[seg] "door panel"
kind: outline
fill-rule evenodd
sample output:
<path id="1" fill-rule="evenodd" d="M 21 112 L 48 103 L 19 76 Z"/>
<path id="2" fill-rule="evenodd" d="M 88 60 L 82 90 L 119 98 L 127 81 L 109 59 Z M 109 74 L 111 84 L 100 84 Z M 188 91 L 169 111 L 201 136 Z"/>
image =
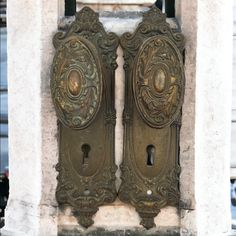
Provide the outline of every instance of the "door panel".
<path id="1" fill-rule="evenodd" d="M 126 33 L 120 38 L 121 46 L 124 51 L 124 65 L 126 82 L 125 85 L 125 104 L 123 116 L 124 130 L 124 142 L 123 161 L 121 167 L 122 174 L 121 177 L 122 181 L 118 195 L 121 201 L 132 204 L 142 219 L 141 224 L 148 229 L 155 226 L 154 221 L 154 217 L 159 213 L 161 208 L 167 205 L 177 205 L 179 201 L 178 177 L 180 172 L 179 161 L 179 131 L 181 124 L 181 108 L 183 103 L 185 79 L 184 74 L 183 60 L 184 38 L 182 34 L 178 33 L 173 33 L 166 21 L 165 15 L 157 8 L 153 7 L 151 10 L 143 14 L 143 20 L 138 26 L 134 33 Z"/>
<path id="2" fill-rule="evenodd" d="M 115 173 L 117 168 L 115 164 L 114 150 L 116 113 L 114 106 L 114 72 L 116 68 L 116 52 L 119 40 L 117 36 L 113 33 L 106 33 L 102 25 L 99 21 L 98 14 L 93 11 L 90 8 L 86 7 L 76 14 L 76 19 L 70 26 L 67 32 L 57 32 L 52 40 L 56 50 L 51 72 L 51 93 L 58 119 L 59 139 L 59 162 L 57 166 L 58 176 L 58 184 L 56 192 L 56 197 L 60 206 L 69 205 L 73 208 L 74 215 L 78 218 L 78 222 L 84 227 L 88 227 L 93 224 L 92 216 L 95 214 L 99 206 L 113 202 L 117 195 L 115 183 Z"/>

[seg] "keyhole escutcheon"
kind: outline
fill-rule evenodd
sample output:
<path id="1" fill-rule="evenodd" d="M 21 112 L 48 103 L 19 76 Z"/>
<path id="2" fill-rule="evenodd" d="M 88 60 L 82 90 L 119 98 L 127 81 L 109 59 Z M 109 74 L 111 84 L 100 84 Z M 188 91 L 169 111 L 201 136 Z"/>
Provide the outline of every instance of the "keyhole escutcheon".
<path id="1" fill-rule="evenodd" d="M 84 165 L 88 165 L 89 151 L 90 153 L 91 148 L 89 144 L 83 144 L 81 147 L 82 153 L 83 151 L 83 155 L 82 164 Z"/>
<path id="2" fill-rule="evenodd" d="M 148 145 L 146 149 L 147 155 L 147 160 L 146 162 L 147 166 L 152 166 L 154 165 L 155 153 L 155 146 L 153 145 Z"/>

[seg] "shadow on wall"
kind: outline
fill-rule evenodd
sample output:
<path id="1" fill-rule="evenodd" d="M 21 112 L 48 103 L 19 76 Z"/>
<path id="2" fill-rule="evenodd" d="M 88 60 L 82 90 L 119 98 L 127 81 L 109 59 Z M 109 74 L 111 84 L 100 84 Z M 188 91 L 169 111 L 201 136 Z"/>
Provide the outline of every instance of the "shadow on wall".
<path id="1" fill-rule="evenodd" d="M 4 227 L 4 214 L 7 203 L 9 192 L 8 166 L 8 122 L 7 95 L 7 44 L 6 15 L 6 8 L 7 0 L 0 0 L 0 43 L 1 47 L 0 54 L 1 52 L 0 71 L 0 105 L 1 103 L 0 110 L 0 228 Z"/>
<path id="2" fill-rule="evenodd" d="M 8 175 L 9 173 L 7 167 L 3 175 L 1 176 L 0 177 L 0 227 L 1 229 L 4 225 L 4 217 L 5 209 L 7 205 L 7 202 L 9 194 L 9 182 Z"/>

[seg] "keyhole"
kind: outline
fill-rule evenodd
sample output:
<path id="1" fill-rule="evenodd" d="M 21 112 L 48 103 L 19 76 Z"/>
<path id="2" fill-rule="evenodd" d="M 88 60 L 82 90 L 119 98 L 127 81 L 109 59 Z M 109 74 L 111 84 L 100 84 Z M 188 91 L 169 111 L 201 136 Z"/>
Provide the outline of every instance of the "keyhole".
<path id="1" fill-rule="evenodd" d="M 82 164 L 84 165 L 88 165 L 89 151 L 90 153 L 91 148 L 89 144 L 83 144 L 81 147 L 81 149 L 83 153 L 83 157 Z"/>
<path id="2" fill-rule="evenodd" d="M 146 149 L 147 153 L 147 166 L 152 166 L 154 165 L 155 151 L 155 147 L 152 145 L 148 145 Z"/>

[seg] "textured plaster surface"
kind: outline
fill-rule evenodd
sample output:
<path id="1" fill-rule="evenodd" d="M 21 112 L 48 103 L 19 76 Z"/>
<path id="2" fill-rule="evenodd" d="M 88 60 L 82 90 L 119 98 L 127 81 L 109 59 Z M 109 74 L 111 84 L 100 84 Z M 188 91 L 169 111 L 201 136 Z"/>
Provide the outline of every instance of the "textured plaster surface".
<path id="1" fill-rule="evenodd" d="M 41 37 L 41 66 L 40 70 L 41 76 L 41 95 L 41 138 L 42 142 L 41 151 L 41 198 L 39 208 L 40 206 L 40 235 L 54 235 L 57 231 L 57 203 L 55 197 L 55 191 L 57 183 L 56 178 L 57 174 L 55 167 L 58 161 L 57 129 L 57 119 L 51 97 L 50 88 L 50 69 L 54 53 L 54 49 L 52 43 L 52 38 L 57 29 L 58 21 L 58 5 L 57 1 L 49 1 L 45 0 L 41 2 L 42 6 Z"/>
<path id="2" fill-rule="evenodd" d="M 232 127 L 231 149 L 231 178 L 236 178 L 236 144 L 235 146 L 236 140 L 236 98 L 236 0 L 234 0 L 233 3 L 234 5 L 233 10 L 234 16 L 233 35 L 233 87 L 232 91 L 233 95 L 232 108 L 232 122 L 233 120 L 231 127 Z"/>
<path id="3" fill-rule="evenodd" d="M 34 1 L 22 0 L 24 1 L 8 1 L 7 13 L 8 21 L 8 69 L 9 91 L 9 157 L 10 179 L 10 196 L 6 214 L 6 224 L 3 231 L 8 232 L 10 236 L 19 235 L 56 235 L 57 229 L 57 211 L 55 197 L 56 178 L 55 165 L 58 159 L 57 148 L 57 140 L 56 119 L 50 96 L 49 83 L 49 70 L 54 52 L 51 43 L 53 32 L 57 30 L 57 1 L 36 0 Z"/>
<path id="4" fill-rule="evenodd" d="M 232 82 L 232 5 L 232 1 L 217 0 L 202 1 L 198 0 L 197 19 L 198 24 L 197 41 L 196 91 L 195 144 L 195 183 L 197 218 L 197 228 L 199 236 L 225 236 L 229 234 L 230 226 L 230 207 L 229 194 L 230 164 L 230 142 L 231 120 Z"/>
<path id="5" fill-rule="evenodd" d="M 185 47 L 185 77 L 186 77 L 184 102 L 182 112 L 182 124 L 180 136 L 180 159 L 181 171 L 180 180 L 181 202 L 181 231 L 182 235 L 192 235 L 196 234 L 195 215 L 195 198 L 194 194 L 195 188 L 195 89 L 196 67 L 196 58 L 197 36 L 197 1 L 193 0 L 177 0 L 176 2 L 177 18 L 180 24 L 183 35 L 184 34 L 186 42 Z"/>
<path id="6" fill-rule="evenodd" d="M 38 208 L 41 194 L 41 131 L 41 123 L 40 82 L 41 78 L 40 71 L 36 69 L 41 67 L 40 54 L 40 49 L 41 45 L 40 41 L 41 35 L 39 29 L 41 24 L 41 20 L 38 13 L 38 9 L 41 9 L 40 1 L 28 2 L 28 8 L 23 7 L 23 2 L 11 1 L 8 6 L 8 61 L 9 121 L 9 157 L 10 184 L 10 196 L 6 213 L 6 229 L 11 231 L 15 230 L 29 235 L 39 228 L 39 217 L 40 213 Z M 22 31 L 22 26 L 26 26 Z"/>

